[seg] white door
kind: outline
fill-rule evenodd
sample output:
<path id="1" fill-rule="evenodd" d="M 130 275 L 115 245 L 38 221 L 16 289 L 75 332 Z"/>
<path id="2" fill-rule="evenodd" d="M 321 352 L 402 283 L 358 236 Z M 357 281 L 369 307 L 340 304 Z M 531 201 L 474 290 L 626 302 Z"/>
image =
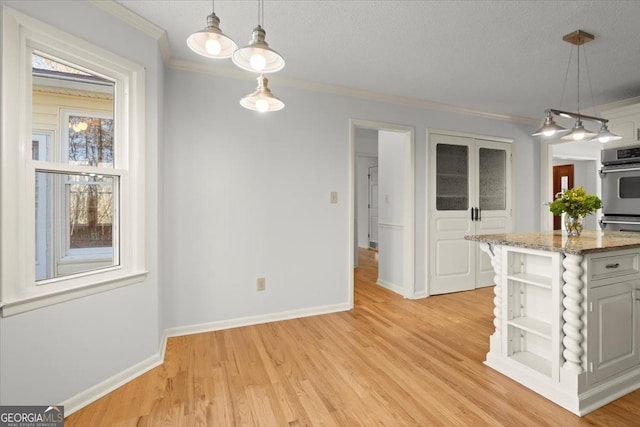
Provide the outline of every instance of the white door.
<path id="1" fill-rule="evenodd" d="M 368 200 L 368 232 L 369 248 L 377 248 L 378 244 L 378 166 L 377 165 L 369 167 L 368 178 L 369 183 Z"/>
<path id="2" fill-rule="evenodd" d="M 512 199 L 511 178 L 511 147 L 509 143 L 487 140 L 476 139 L 475 147 L 477 158 L 477 189 L 478 199 L 477 203 L 478 211 L 478 218 L 473 222 L 475 226 L 474 234 L 493 234 L 510 232 L 512 228 Z M 476 272 L 475 287 L 489 286 L 494 284 L 494 273 L 489 256 L 478 248 L 475 242 L 476 261 Z"/>
<path id="3" fill-rule="evenodd" d="M 430 165 L 429 180 L 430 202 L 429 289 L 430 295 L 468 290 L 493 284 L 493 270 L 488 256 L 478 248 L 478 244 L 464 239 L 464 235 L 506 232 L 511 230 L 511 189 L 510 185 L 511 167 L 510 144 L 503 142 L 476 139 L 465 136 L 430 134 Z"/>

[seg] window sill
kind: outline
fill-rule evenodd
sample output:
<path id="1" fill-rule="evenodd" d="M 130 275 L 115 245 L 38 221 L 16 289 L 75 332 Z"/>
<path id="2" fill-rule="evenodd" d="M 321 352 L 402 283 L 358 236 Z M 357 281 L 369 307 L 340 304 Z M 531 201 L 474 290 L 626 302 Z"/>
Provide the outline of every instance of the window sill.
<path id="1" fill-rule="evenodd" d="M 83 297 L 130 285 L 144 281 L 147 274 L 146 270 L 116 278 L 89 283 L 85 285 L 38 295 L 18 298 L 11 301 L 5 301 L 0 304 L 0 316 L 5 317 L 72 300 Z"/>

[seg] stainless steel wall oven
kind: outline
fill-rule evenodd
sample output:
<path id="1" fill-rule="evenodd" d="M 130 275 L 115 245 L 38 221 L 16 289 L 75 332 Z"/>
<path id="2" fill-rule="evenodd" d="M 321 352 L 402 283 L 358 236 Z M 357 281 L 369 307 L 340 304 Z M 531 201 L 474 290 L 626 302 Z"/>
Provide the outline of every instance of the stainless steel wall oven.
<path id="1" fill-rule="evenodd" d="M 640 144 L 635 146 L 612 148 L 602 150 L 601 155 L 602 168 L 600 174 L 602 181 L 602 207 L 603 217 L 601 221 L 601 228 L 608 230 L 631 231 L 640 232 Z"/>

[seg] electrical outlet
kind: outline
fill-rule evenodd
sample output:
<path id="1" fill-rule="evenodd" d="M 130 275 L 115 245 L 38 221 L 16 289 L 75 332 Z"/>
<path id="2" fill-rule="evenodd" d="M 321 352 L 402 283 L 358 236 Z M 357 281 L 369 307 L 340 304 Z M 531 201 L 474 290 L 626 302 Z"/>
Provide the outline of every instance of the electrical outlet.
<path id="1" fill-rule="evenodd" d="M 266 281 L 264 277 L 258 277 L 257 280 L 257 289 L 258 291 L 262 291 L 266 290 Z"/>

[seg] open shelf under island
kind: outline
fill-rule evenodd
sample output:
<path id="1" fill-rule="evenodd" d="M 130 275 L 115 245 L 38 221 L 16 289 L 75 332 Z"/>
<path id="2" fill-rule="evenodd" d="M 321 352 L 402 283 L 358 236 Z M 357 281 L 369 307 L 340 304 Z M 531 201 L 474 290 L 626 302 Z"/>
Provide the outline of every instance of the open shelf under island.
<path id="1" fill-rule="evenodd" d="M 640 233 L 585 230 L 580 237 L 570 237 L 559 231 L 549 232 L 470 235 L 465 239 L 479 242 L 481 249 L 490 255 L 495 273 L 494 322 L 495 330 L 490 339 L 490 347 L 485 363 L 577 415 L 584 415 L 640 387 Z"/>

